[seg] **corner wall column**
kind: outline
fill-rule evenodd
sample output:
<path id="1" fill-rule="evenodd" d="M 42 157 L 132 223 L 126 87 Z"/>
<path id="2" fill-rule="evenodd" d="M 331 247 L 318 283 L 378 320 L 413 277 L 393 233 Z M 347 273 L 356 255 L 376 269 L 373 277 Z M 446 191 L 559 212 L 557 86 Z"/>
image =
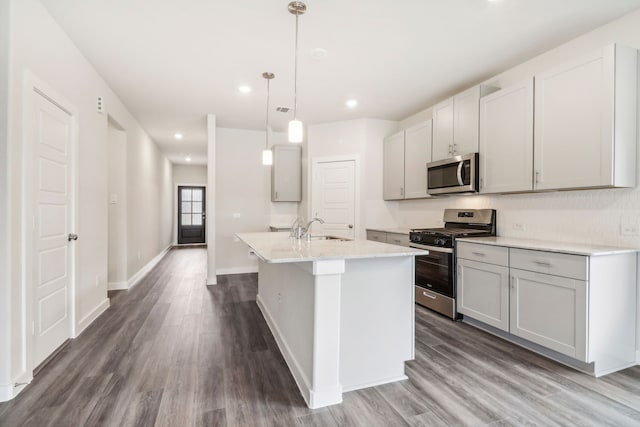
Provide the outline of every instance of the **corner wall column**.
<path id="1" fill-rule="evenodd" d="M 207 238 L 207 285 L 217 285 L 216 268 L 216 231 L 215 227 L 216 221 L 216 178 L 216 116 L 210 113 L 207 117 L 208 136 L 207 155 L 207 194 L 206 198 L 207 202 L 206 228 Z"/>

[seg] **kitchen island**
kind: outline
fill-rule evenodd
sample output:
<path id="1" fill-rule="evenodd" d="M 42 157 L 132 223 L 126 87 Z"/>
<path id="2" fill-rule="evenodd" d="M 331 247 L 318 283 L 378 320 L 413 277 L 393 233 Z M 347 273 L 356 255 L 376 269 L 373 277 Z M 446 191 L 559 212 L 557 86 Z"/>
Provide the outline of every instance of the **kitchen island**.
<path id="1" fill-rule="evenodd" d="M 341 239 L 313 240 L 291 238 L 288 233 L 240 233 L 236 236 L 249 246 L 259 259 L 258 288 L 257 303 L 281 351 L 308 406 L 318 408 L 342 402 L 341 393 L 405 379 L 404 362 L 414 358 L 414 256 L 426 253 L 422 250 L 363 240 L 345 240 Z"/>

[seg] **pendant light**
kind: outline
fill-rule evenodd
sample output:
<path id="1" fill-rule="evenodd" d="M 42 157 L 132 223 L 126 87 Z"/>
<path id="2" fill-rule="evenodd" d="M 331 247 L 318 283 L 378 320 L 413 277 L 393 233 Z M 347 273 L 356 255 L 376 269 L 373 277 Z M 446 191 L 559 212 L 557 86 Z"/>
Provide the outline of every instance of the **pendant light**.
<path id="1" fill-rule="evenodd" d="M 275 78 L 275 74 L 270 72 L 264 72 L 262 75 L 267 82 L 267 92 L 266 115 L 266 122 L 265 127 L 266 141 L 265 148 L 262 153 L 262 161 L 263 165 L 272 165 L 273 161 L 273 155 L 271 150 L 269 147 L 269 111 L 270 89 L 270 80 Z"/>
<path id="2" fill-rule="evenodd" d="M 296 16 L 295 37 L 295 52 L 294 75 L 294 115 L 293 120 L 290 121 L 288 125 L 288 141 L 294 143 L 301 143 L 303 139 L 303 123 L 299 120 L 297 120 L 297 79 L 298 57 L 298 17 L 306 12 L 306 4 L 300 1 L 293 1 L 288 4 L 288 11 Z"/>

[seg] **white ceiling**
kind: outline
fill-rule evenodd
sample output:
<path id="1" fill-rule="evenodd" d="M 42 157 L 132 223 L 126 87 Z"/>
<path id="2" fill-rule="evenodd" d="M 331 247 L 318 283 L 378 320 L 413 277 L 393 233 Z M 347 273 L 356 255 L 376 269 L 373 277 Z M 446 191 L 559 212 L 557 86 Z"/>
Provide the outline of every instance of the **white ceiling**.
<path id="1" fill-rule="evenodd" d="M 300 17 L 299 118 L 308 124 L 364 117 L 400 120 L 451 94 L 640 7 L 640 0 L 395 0 L 306 0 L 308 12 Z M 189 152 L 196 163 L 206 163 L 206 113 L 216 113 L 218 126 L 245 129 L 265 129 L 266 83 L 261 74 L 267 70 L 277 75 L 271 84 L 272 106 L 271 123 L 274 130 L 284 130 L 291 115 L 274 112 L 277 105 L 293 106 L 294 16 L 287 12 L 288 0 L 40 0 L 173 162 L 182 163 Z M 317 48 L 327 49 L 326 58 L 316 58 L 312 51 Z M 239 94 L 238 86 L 245 84 L 254 88 L 250 94 Z M 344 105 L 350 97 L 360 101 L 353 111 Z M 177 130 L 185 135 L 181 142 L 172 137 Z"/>

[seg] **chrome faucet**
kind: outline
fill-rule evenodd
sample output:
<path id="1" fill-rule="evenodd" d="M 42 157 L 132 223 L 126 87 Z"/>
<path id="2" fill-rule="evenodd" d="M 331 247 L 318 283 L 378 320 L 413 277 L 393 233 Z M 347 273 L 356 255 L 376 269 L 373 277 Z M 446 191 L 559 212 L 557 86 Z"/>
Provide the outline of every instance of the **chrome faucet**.
<path id="1" fill-rule="evenodd" d="M 296 218 L 291 227 L 290 236 L 298 239 L 302 239 L 306 235 L 308 236 L 309 229 L 313 222 L 318 222 L 324 225 L 325 221 L 320 218 L 316 217 L 311 220 L 304 226 L 302 225 L 304 221 L 300 218 Z"/>

